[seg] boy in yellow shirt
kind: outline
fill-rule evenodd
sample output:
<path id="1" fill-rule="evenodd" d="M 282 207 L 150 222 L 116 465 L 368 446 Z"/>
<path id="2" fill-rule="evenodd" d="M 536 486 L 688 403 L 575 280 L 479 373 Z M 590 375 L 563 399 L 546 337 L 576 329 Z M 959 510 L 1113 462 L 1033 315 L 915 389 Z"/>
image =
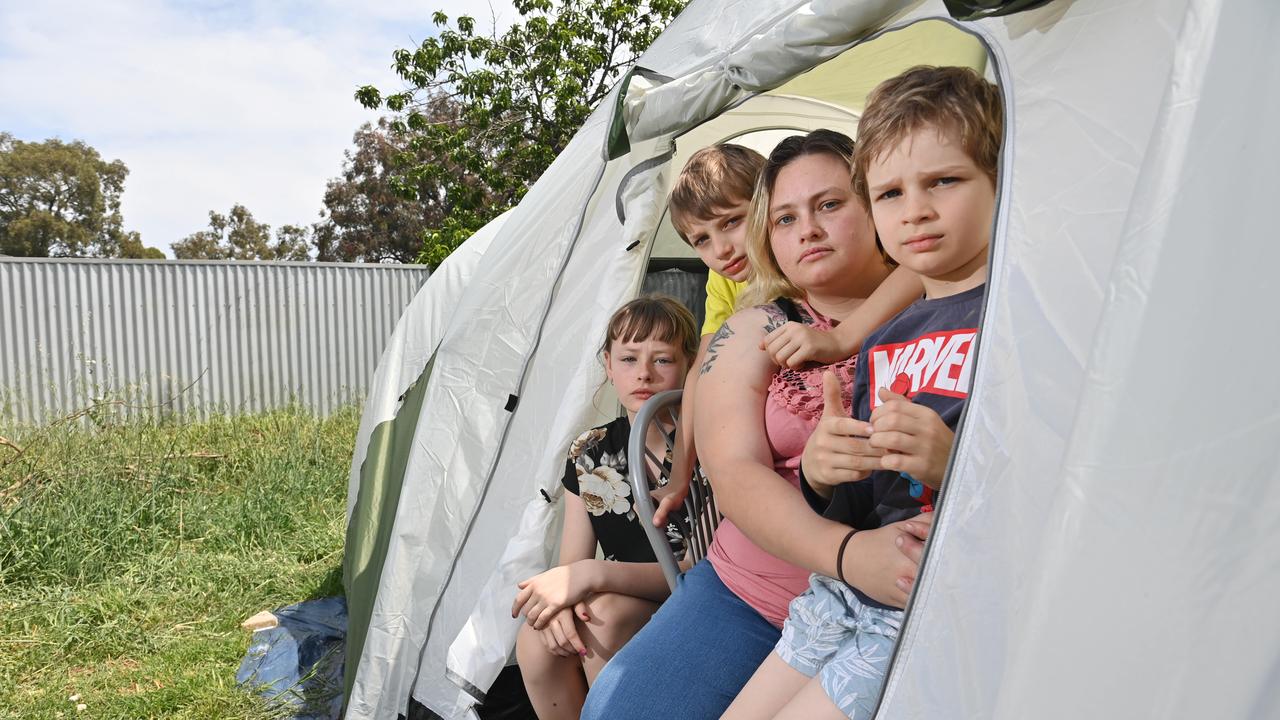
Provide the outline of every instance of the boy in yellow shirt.
<path id="1" fill-rule="evenodd" d="M 674 452 L 671 482 L 655 495 L 661 498 L 653 520 L 658 527 L 666 527 L 666 514 L 684 504 L 696 451 L 692 430 L 693 389 L 711 338 L 736 310 L 736 299 L 749 282 L 751 269 L 746 250 L 747 219 L 756 182 L 766 161 L 759 153 L 743 146 L 725 143 L 701 149 L 690 158 L 677 179 L 669 199 L 670 220 L 680 237 L 690 245 L 710 271 L 706 287 L 705 316 L 698 353 L 685 382 L 681 418 L 681 433 Z M 770 354 L 780 367 L 796 368 L 809 362 L 832 362 L 855 355 L 867 335 L 923 295 L 923 287 L 917 275 L 901 267 L 893 272 L 862 305 L 830 332 L 818 332 L 801 323 L 789 322 L 764 337 L 760 349 Z"/>

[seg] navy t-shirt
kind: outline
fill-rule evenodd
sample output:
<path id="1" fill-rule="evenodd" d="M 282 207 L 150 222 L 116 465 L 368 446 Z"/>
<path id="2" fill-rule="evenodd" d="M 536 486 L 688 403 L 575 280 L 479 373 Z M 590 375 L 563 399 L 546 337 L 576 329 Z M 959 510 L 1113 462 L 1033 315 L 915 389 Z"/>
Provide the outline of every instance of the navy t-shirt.
<path id="1" fill-rule="evenodd" d="M 865 422 L 879 405 L 878 390 L 884 386 L 936 411 L 949 428 L 955 429 L 968 392 L 985 285 L 952 296 L 917 301 L 867 337 L 856 366 L 852 392 L 854 417 Z M 934 491 L 906 475 L 890 471 L 879 471 L 862 481 L 836 486 L 829 504 L 802 482 L 802 487 L 813 508 L 828 518 L 865 530 L 907 519 L 932 508 Z"/>

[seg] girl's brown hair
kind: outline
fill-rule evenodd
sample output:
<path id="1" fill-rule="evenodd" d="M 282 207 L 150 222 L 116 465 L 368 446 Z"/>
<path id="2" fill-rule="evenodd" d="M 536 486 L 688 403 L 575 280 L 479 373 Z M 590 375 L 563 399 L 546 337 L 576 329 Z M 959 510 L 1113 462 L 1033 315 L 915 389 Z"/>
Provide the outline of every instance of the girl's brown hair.
<path id="1" fill-rule="evenodd" d="M 662 295 L 652 295 L 638 298 L 627 303 L 616 311 L 609 322 L 604 343 L 600 349 L 601 353 L 609 352 L 614 342 L 638 342 L 652 338 L 675 345 L 681 349 L 687 363 L 692 363 L 697 353 L 699 339 L 694 316 L 682 303 L 673 297 Z"/>

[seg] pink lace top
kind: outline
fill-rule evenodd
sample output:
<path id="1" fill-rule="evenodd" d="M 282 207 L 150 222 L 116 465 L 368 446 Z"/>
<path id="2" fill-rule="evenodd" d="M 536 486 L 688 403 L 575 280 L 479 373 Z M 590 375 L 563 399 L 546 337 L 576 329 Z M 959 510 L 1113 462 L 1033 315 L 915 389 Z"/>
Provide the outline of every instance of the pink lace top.
<path id="1" fill-rule="evenodd" d="M 799 492 L 799 465 L 805 444 L 821 416 L 823 407 L 822 374 L 830 368 L 840 379 L 845 409 L 848 411 L 856 356 L 830 365 L 812 365 L 796 370 L 783 369 L 774 374 L 766 398 L 763 422 L 773 457 L 774 470 Z M 771 623 L 780 627 L 785 619 L 790 601 L 807 588 L 809 572 L 775 557 L 760 548 L 727 518 L 720 523 L 707 556 L 726 586 Z M 828 332 L 834 325 L 804 304 L 804 308 L 814 320 L 812 327 Z"/>

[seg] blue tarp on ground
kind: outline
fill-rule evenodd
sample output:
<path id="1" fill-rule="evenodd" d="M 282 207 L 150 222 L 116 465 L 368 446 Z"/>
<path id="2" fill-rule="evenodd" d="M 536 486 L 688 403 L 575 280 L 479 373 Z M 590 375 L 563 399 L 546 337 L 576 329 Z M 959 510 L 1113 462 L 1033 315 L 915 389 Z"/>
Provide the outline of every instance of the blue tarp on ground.
<path id="1" fill-rule="evenodd" d="M 275 610 L 280 626 L 255 632 L 248 650 L 236 675 L 237 683 L 256 691 L 271 703 L 292 709 L 294 720 L 336 720 L 340 717 L 342 701 L 344 646 L 347 623 L 347 610 L 344 598 L 335 597 L 307 601 Z"/>

